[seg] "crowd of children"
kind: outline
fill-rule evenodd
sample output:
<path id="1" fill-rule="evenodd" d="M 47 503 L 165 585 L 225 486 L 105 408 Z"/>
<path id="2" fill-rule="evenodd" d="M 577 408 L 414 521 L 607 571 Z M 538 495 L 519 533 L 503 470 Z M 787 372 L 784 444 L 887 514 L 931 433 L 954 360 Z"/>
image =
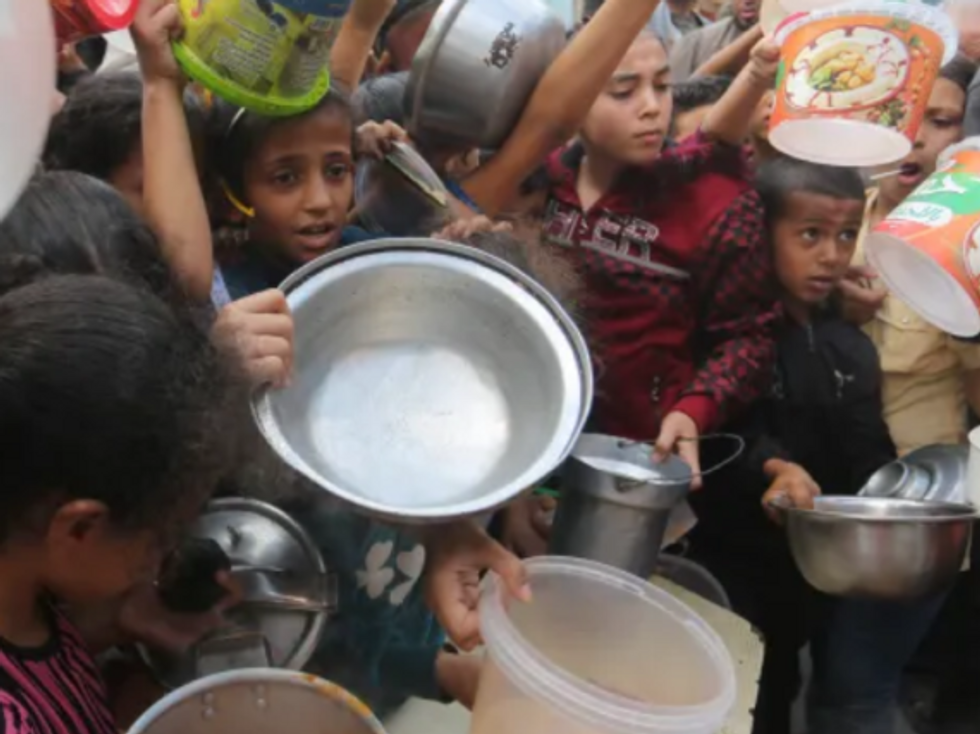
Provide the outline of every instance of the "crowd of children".
<path id="1" fill-rule="evenodd" d="M 805 584 L 766 502 L 778 497 L 805 507 L 821 492 L 853 494 L 878 467 L 917 446 L 962 441 L 969 409 L 980 410 L 980 346 L 939 333 L 878 284 L 863 261 L 862 238 L 934 170 L 939 152 L 962 138 L 975 65 L 962 56 L 943 68 L 912 153 L 870 193 L 860 172 L 785 158 L 771 148 L 766 135 L 780 51 L 757 30 L 755 0 L 736 0 L 713 59 L 688 35 L 711 30 L 707 17 L 665 0 L 606 0 L 544 73 L 507 140 L 495 151 L 468 149 L 402 130 L 407 71 L 439 1 L 354 0 L 332 54 L 334 86 L 315 109 L 294 117 L 270 118 L 233 106 L 186 82 L 170 48 L 182 24 L 174 0 L 142 0 L 132 31 L 139 67 L 98 72 L 99 50 L 61 51 L 60 97 L 37 173 L 0 227 L 0 708 L 0 730 L 9 734 L 109 733 L 127 725 L 133 703 L 103 685 L 95 653 L 133 642 L 183 651 L 216 625 L 235 600 L 233 584 L 218 608 L 195 616 L 177 615 L 159 604 L 152 581 L 180 531 L 217 491 L 259 497 L 278 503 L 309 530 L 340 582 L 339 607 L 308 668 L 358 693 L 382 716 L 412 696 L 473 704 L 480 660 L 457 652 L 480 644 L 476 602 L 481 574 L 493 568 L 519 599 L 531 599 L 518 556 L 544 552 L 548 509 L 527 497 L 502 510 L 490 533 L 469 520 L 420 531 L 366 517 L 310 488 L 260 446 L 246 413 L 249 389 L 289 384 L 294 361 L 292 317 L 278 283 L 301 265 L 348 244 L 382 236 L 359 226 L 354 210 L 354 170 L 359 158 L 383 155 L 395 140 L 413 144 L 446 183 L 456 222 L 443 230 L 387 233 L 448 238 L 493 252 L 541 280 L 580 321 L 598 367 L 592 429 L 654 444 L 657 453 L 677 452 L 695 468 L 714 460 L 692 439 L 724 429 L 746 437 L 746 455 L 726 470 L 696 482 L 690 554 L 721 580 L 736 611 L 759 628 L 767 641 L 754 732 L 790 734 L 792 705 L 800 694 L 799 652 L 809 644 L 814 668 L 807 701 L 808 734 L 887 734 L 893 730 L 901 676 L 943 604 L 943 597 L 905 604 L 824 599 Z M 683 43 L 689 58 L 684 82 L 672 85 L 671 46 Z"/>

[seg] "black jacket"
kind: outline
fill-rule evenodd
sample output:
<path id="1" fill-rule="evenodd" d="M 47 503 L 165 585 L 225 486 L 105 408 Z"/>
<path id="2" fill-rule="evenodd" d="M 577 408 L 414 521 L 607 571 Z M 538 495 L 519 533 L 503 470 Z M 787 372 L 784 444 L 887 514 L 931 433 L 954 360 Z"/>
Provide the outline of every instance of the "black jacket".
<path id="1" fill-rule="evenodd" d="M 777 355 L 771 391 L 727 430 L 741 434 L 747 443 L 743 457 L 729 468 L 704 478 L 704 490 L 692 498 L 699 518 L 698 536 L 752 543 L 778 537 L 777 529 L 765 516 L 759 501 L 769 483 L 762 470 L 766 460 L 778 457 L 800 464 L 811 474 L 825 494 L 855 494 L 876 469 L 895 458 L 896 451 L 882 414 L 881 375 L 877 352 L 872 342 L 857 328 L 834 316 L 822 315 L 806 326 L 787 321 L 777 335 Z M 719 441 L 703 443 L 702 466 L 707 470 L 731 444 Z"/>

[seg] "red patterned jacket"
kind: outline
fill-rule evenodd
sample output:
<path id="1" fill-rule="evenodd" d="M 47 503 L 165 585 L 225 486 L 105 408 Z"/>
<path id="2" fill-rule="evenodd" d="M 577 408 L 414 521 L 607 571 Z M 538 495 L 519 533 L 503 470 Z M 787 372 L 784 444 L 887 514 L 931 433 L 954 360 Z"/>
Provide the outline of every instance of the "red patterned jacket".
<path id="1" fill-rule="evenodd" d="M 545 224 L 546 241 L 568 250 L 585 275 L 587 326 L 597 368 L 597 391 L 593 417 L 596 430 L 628 438 L 654 440 L 664 416 L 675 409 L 692 417 L 703 434 L 715 430 L 729 414 L 760 396 L 772 374 L 773 350 L 772 326 L 778 317 L 770 253 L 761 204 L 746 175 L 740 150 L 712 144 L 697 134 L 666 150 L 652 167 L 630 171 L 587 212 L 583 212 L 574 186 L 583 151 L 577 145 L 555 153 L 549 160 L 550 197 Z"/>

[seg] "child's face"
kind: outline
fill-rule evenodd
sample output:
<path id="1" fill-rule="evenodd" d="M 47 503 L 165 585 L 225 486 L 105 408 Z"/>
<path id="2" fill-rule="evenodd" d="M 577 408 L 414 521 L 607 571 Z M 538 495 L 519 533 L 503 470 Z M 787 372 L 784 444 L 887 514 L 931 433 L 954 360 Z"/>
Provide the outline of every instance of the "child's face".
<path id="1" fill-rule="evenodd" d="M 135 584 L 154 580 L 168 544 L 156 530 L 125 530 L 114 526 L 105 505 L 94 500 L 74 500 L 58 508 L 51 519 L 44 538 L 44 586 L 64 601 L 82 603 L 108 599 L 121 595 Z"/>
<path id="2" fill-rule="evenodd" d="M 934 84 L 925 116 L 912 151 L 900 164 L 900 175 L 887 177 L 880 183 L 880 190 L 892 203 L 904 200 L 913 190 L 935 171 L 938 155 L 947 147 L 962 139 L 966 96 L 958 85 L 946 79 L 940 78 Z"/>
<path id="3" fill-rule="evenodd" d="M 353 197 L 352 125 L 349 117 L 334 109 L 324 108 L 301 118 L 284 121 L 272 127 L 246 165 L 244 183 L 246 199 L 256 214 L 251 222 L 251 237 L 269 247 L 291 262 L 299 264 L 311 261 L 335 248 L 339 241 Z"/>
<path id="4" fill-rule="evenodd" d="M 792 301 L 810 306 L 817 304 L 826 299 L 846 273 L 854 253 L 864 214 L 864 201 L 843 199 L 807 192 L 792 192 L 787 197 L 784 213 L 773 225 L 773 242 L 776 272 L 783 290 Z"/>
<path id="5" fill-rule="evenodd" d="M 706 105 L 681 112 L 676 113 L 674 117 L 672 134 L 674 139 L 678 140 L 682 140 L 694 134 L 701 126 L 706 116 L 711 109 L 711 105 Z"/>
<path id="6" fill-rule="evenodd" d="M 642 34 L 631 46 L 620 65 L 591 109 L 582 128 L 581 135 L 589 155 L 599 155 L 621 165 L 632 166 L 648 165 L 659 158 L 671 120 L 672 105 L 668 59 L 662 43 L 649 34 Z"/>

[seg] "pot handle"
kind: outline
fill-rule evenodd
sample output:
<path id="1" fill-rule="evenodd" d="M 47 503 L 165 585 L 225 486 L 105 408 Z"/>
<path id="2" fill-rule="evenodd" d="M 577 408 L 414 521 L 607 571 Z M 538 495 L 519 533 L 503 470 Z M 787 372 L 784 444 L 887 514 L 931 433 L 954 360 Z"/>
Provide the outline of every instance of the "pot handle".
<path id="1" fill-rule="evenodd" d="M 735 447 L 731 455 L 725 458 L 714 465 L 697 473 L 692 473 L 692 479 L 696 477 L 702 478 L 718 471 L 736 461 L 744 452 L 746 445 L 744 438 L 736 434 L 726 433 L 709 434 L 695 438 L 681 438 L 680 441 L 696 442 L 700 443 L 711 440 L 728 440 L 734 443 Z M 648 446 L 652 451 L 655 447 L 653 442 L 645 441 L 633 441 L 626 439 L 620 439 L 619 444 L 621 448 L 637 445 Z M 673 482 L 661 482 L 654 480 L 636 482 L 637 485 L 644 484 L 673 484 Z"/>

